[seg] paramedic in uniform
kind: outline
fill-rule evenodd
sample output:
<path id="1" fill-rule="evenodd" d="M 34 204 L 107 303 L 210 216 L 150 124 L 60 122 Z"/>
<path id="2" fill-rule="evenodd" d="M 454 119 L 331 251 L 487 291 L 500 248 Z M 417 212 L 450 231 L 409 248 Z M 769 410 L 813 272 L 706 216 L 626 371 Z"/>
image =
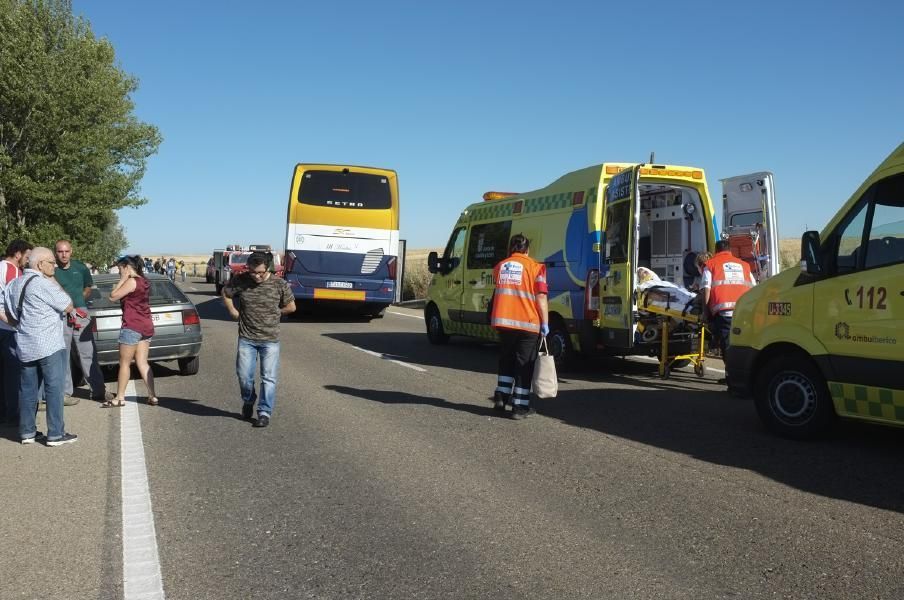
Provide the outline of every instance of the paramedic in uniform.
<path id="1" fill-rule="evenodd" d="M 494 409 L 504 411 L 506 404 L 512 404 L 512 419 L 523 419 L 535 411 L 529 407 L 533 371 L 538 352 L 539 337 L 549 334 L 546 271 L 545 265 L 528 257 L 530 241 L 520 233 L 511 238 L 509 249 L 510 256 L 496 265 L 494 269 L 495 286 L 490 324 L 499 334 L 501 345 L 497 385 L 494 397 Z"/>
<path id="2" fill-rule="evenodd" d="M 705 311 L 712 332 L 717 339 L 724 361 L 729 342 L 733 310 L 738 299 L 756 283 L 748 264 L 731 253 L 728 240 L 721 240 L 716 243 L 716 252 L 705 264 L 702 274 L 701 286 L 704 296 Z"/>

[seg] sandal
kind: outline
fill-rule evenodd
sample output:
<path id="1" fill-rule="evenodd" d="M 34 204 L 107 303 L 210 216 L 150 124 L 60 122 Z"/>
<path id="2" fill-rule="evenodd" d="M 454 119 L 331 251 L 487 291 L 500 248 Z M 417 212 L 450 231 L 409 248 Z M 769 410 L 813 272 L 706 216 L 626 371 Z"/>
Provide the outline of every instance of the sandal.
<path id="1" fill-rule="evenodd" d="M 147 401 L 148 405 L 153 406 L 157 406 L 158 404 L 158 399 L 155 397 L 149 397 Z"/>
<path id="2" fill-rule="evenodd" d="M 105 401 L 100 405 L 102 408 L 121 407 L 125 406 L 125 401 L 123 400 L 118 401 L 117 402 L 115 398 L 110 400 Z"/>

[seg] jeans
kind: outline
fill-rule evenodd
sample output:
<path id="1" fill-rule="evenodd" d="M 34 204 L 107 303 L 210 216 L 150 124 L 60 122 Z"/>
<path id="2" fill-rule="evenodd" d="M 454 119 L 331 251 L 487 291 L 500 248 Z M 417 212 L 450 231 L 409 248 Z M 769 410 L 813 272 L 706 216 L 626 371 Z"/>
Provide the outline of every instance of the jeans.
<path id="1" fill-rule="evenodd" d="M 46 401 L 47 439 L 51 441 L 61 438 L 65 431 L 63 413 L 63 379 L 66 373 L 65 362 L 67 352 L 62 349 L 46 357 L 27 363 L 21 363 L 21 375 L 19 389 L 19 432 L 22 439 L 33 438 L 36 432 L 36 413 L 39 390 L 42 384 Z"/>
<path id="2" fill-rule="evenodd" d="M 96 349 L 93 335 L 89 325 L 77 330 L 64 325 L 64 341 L 66 348 L 64 391 L 65 395 L 72 395 L 73 389 L 71 370 L 70 352 L 74 342 L 83 374 L 89 385 L 92 398 L 104 400 L 105 389 L 103 376 L 97 363 Z"/>
<path id="3" fill-rule="evenodd" d="M 280 348 L 279 342 L 250 340 L 239 336 L 236 363 L 236 369 L 239 382 L 242 402 L 246 404 L 252 404 L 259 399 L 258 406 L 258 415 L 267 415 L 271 417 L 275 401 L 275 394 L 278 377 Z M 258 357 L 260 358 L 260 395 L 255 392 L 255 373 Z"/>
<path id="4" fill-rule="evenodd" d="M 0 421 L 4 420 L 8 423 L 14 423 L 18 421 L 19 405 L 19 385 L 21 370 L 21 363 L 18 358 L 15 331 L 0 330 L 0 362 L 2 362 L 2 378 L 3 384 L 0 390 Z"/>

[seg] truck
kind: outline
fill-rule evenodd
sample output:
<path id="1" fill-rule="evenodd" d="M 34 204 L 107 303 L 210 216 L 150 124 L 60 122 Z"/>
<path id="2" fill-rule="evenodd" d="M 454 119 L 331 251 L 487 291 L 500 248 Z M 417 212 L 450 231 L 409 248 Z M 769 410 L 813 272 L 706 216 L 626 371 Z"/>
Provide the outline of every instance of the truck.
<path id="1" fill-rule="evenodd" d="M 243 247 L 239 244 L 227 245 L 225 249 L 217 249 L 213 250 L 214 282 L 217 295 L 221 293 L 223 287 L 230 278 L 232 274 L 232 269 L 230 266 L 230 255 L 243 252 Z"/>

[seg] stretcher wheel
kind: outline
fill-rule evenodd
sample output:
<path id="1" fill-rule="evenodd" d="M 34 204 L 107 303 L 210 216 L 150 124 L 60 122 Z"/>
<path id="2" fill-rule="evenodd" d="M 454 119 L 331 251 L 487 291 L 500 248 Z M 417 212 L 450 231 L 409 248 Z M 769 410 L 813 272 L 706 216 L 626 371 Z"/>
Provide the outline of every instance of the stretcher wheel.
<path id="1" fill-rule="evenodd" d="M 694 372 L 699 378 L 703 378 L 706 374 L 706 366 L 702 363 L 696 363 L 694 366 Z"/>
<path id="2" fill-rule="evenodd" d="M 666 367 L 663 371 L 660 376 L 663 379 L 669 379 L 670 377 L 670 373 L 671 369 L 670 367 Z"/>

